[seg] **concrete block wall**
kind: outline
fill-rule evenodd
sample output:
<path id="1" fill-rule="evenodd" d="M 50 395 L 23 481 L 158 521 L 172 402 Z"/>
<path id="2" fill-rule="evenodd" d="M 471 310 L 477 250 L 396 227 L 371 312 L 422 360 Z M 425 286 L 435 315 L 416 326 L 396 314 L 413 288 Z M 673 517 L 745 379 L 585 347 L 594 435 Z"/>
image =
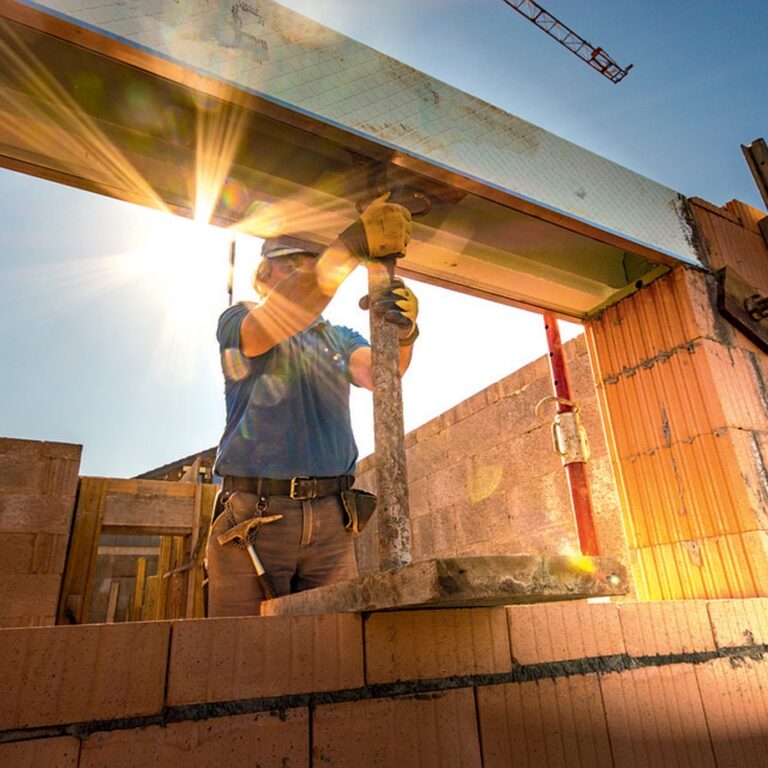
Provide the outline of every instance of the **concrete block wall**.
<path id="1" fill-rule="evenodd" d="M 259 617 L 1 630 L 0 767 L 201 766 L 319 767 L 470 768 L 575 766 L 615 768 L 696 766 L 763 768 L 768 744 L 768 599 L 598 604 L 579 602 L 487 608 L 292 617 Z"/>
<path id="2" fill-rule="evenodd" d="M 82 446 L 78 445 L 0 438 L 0 627 L 54 625 L 75 503 Z"/>
<path id="3" fill-rule="evenodd" d="M 550 428 L 555 406 L 546 408 L 547 422 L 538 419 L 533 411 L 539 401 L 553 392 L 546 355 L 480 392 L 405 436 L 414 560 L 445 556 L 515 553 L 578 553 L 579 549 L 565 472 L 558 455 L 553 452 Z M 582 335 L 564 345 L 574 400 L 579 404 L 592 451 L 589 472 L 601 553 L 625 560 L 627 548 L 621 522 L 620 509 L 597 403 L 585 340 Z M 378 555 L 375 526 L 371 525 L 357 540 L 358 561 L 362 572 L 377 570 Z M 375 491 L 375 464 L 372 455 L 358 464 L 358 486 Z"/>

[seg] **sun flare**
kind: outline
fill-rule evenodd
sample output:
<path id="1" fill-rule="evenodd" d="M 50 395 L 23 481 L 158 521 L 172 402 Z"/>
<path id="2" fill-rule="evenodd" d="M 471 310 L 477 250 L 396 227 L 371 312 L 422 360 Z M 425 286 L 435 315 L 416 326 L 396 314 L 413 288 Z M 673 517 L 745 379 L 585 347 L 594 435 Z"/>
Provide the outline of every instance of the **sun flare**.
<path id="1" fill-rule="evenodd" d="M 126 268 L 135 278 L 149 280 L 153 288 L 161 297 L 166 306 L 170 319 L 188 319 L 196 312 L 215 305 L 220 306 L 226 295 L 229 244 L 232 236 L 224 229 L 174 216 L 147 212 L 147 225 L 137 248 L 126 254 Z"/>

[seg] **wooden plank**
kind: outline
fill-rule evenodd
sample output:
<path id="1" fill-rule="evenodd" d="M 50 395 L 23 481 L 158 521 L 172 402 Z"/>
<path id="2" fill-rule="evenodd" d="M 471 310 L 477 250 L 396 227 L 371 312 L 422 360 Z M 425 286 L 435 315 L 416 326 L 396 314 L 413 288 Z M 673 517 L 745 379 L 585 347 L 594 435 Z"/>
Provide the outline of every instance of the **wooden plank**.
<path id="1" fill-rule="evenodd" d="M 202 542 L 199 541 L 202 511 L 203 495 L 203 484 L 196 482 L 195 487 L 194 512 L 194 521 L 190 539 L 190 566 L 186 580 L 186 596 L 185 617 L 192 617 L 194 609 L 195 592 L 197 565 L 197 551 Z M 197 459 L 195 463 L 199 469 L 200 464 Z"/>
<path id="2" fill-rule="evenodd" d="M 167 604 L 164 618 L 171 619 L 185 618 L 187 578 L 187 572 L 174 570 L 185 564 L 188 560 L 186 548 L 187 537 L 177 535 L 173 539 L 173 554 L 171 562 L 171 566 L 174 571 L 169 578 L 169 583 L 167 591 Z"/>
<path id="3" fill-rule="evenodd" d="M 157 620 L 157 614 L 158 595 L 159 585 L 159 577 L 155 575 L 147 577 L 146 582 L 146 592 L 142 609 L 141 620 L 146 621 Z"/>
<path id="4" fill-rule="evenodd" d="M 194 522 L 194 493 L 186 496 L 134 494 L 107 494 L 103 525 L 106 532 L 115 533 L 119 532 L 150 535 L 167 535 L 186 534 L 192 529 Z"/>
<path id="5" fill-rule="evenodd" d="M 93 585 L 93 579 L 104 510 L 104 504 L 108 480 L 101 478 L 84 478 L 80 480 L 73 530 L 68 552 L 58 613 L 57 624 L 81 624 L 87 621 Z"/>
<path id="6" fill-rule="evenodd" d="M 134 585 L 134 589 L 129 616 L 129 621 L 137 621 L 141 620 L 144 601 L 147 561 L 145 557 L 138 557 L 136 564 L 136 571 Z"/>
<path id="7" fill-rule="evenodd" d="M 112 581 L 110 588 L 105 621 L 107 623 L 114 623 L 118 600 L 120 583 L 117 581 Z"/>
<path id="8" fill-rule="evenodd" d="M 169 536 L 163 536 L 161 539 L 160 554 L 158 559 L 157 582 L 157 593 L 156 614 L 154 618 L 158 619 L 162 619 L 166 618 L 166 609 L 170 584 L 170 579 L 166 577 L 172 568 L 173 544 L 173 538 Z"/>
<path id="9" fill-rule="evenodd" d="M 205 553 L 216 496 L 219 490 L 219 486 L 205 483 L 202 487 L 200 510 L 200 520 L 197 541 L 193 547 L 193 557 L 194 563 L 190 577 L 194 582 L 194 587 L 191 591 L 192 603 L 188 601 L 186 614 L 188 618 L 205 618 L 205 604 L 203 590 L 203 572 L 202 565 L 205 558 Z"/>
<path id="10" fill-rule="evenodd" d="M 159 556 L 159 547 L 155 546 L 100 546 L 98 549 L 98 555 L 108 557 L 108 556 L 145 557 Z"/>
<path id="11" fill-rule="evenodd" d="M 163 480 L 127 479 L 109 478 L 107 492 L 111 494 L 124 494 L 132 496 L 168 497 L 192 499 L 196 490 L 191 484 L 172 482 Z"/>
<path id="12" fill-rule="evenodd" d="M 261 612 L 265 616 L 353 612 L 415 608 L 444 608 L 488 606 L 575 599 L 626 594 L 629 590 L 624 566 L 615 559 L 602 557 L 566 556 L 502 555 L 485 557 L 440 558 L 408 565 L 396 570 L 368 575 L 357 579 L 286 596 L 262 603 Z"/>

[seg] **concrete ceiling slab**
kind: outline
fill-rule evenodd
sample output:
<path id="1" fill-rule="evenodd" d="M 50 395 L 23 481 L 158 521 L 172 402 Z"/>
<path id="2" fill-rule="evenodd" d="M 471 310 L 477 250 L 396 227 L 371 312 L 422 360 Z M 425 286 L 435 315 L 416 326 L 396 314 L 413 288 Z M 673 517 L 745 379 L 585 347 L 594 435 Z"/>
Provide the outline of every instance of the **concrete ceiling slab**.
<path id="1" fill-rule="evenodd" d="M 401 64 L 267 0 L 250 3 L 196 0 L 171 3 L 68 0 L 28 3 L 0 0 L 0 165 L 133 202 L 204 219 L 262 237 L 284 229 L 327 243 L 356 216 L 355 206 L 378 184 L 392 185 L 429 202 L 430 212 L 416 220 L 412 245 L 399 267 L 404 274 L 499 301 L 583 320 L 681 262 L 697 264 L 683 196 Z"/>

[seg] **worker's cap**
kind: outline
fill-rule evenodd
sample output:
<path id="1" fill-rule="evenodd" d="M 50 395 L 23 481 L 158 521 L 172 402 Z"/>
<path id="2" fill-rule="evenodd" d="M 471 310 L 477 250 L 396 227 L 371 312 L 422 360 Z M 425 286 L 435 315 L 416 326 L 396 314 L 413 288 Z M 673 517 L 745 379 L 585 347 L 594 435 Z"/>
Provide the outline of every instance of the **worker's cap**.
<path id="1" fill-rule="evenodd" d="M 267 258 L 274 258 L 298 255 L 306 255 L 317 257 L 321 255 L 324 249 L 321 245 L 293 236 L 283 235 L 281 236 L 265 239 L 262 248 L 262 257 Z"/>

